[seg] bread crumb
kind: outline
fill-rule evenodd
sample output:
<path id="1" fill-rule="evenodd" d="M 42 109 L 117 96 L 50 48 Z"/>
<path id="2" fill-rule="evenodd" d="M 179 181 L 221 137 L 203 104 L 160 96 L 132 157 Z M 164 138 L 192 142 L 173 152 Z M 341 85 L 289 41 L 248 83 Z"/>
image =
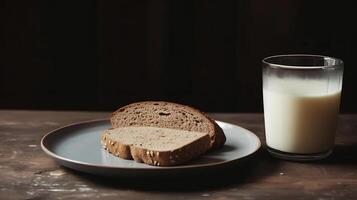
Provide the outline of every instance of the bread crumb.
<path id="1" fill-rule="evenodd" d="M 209 193 L 205 193 L 200 196 L 206 197 L 209 197 L 211 195 Z"/>

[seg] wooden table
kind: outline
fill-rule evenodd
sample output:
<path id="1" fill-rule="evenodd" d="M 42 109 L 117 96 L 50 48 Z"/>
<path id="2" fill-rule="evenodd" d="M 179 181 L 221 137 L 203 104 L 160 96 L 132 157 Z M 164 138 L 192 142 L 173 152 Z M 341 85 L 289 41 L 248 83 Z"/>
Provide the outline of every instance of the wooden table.
<path id="1" fill-rule="evenodd" d="M 310 163 L 301 163 L 284 161 L 271 157 L 264 148 L 264 130 L 262 114 L 210 114 L 213 118 L 239 125 L 252 131 L 258 135 L 263 143 L 263 148 L 256 154 L 248 160 L 239 164 L 231 170 L 219 171 L 211 176 L 199 177 L 182 177 L 176 180 L 149 180 L 113 179 L 103 178 L 74 171 L 59 166 L 40 149 L 40 139 L 46 132 L 70 123 L 85 120 L 108 117 L 108 113 L 94 112 L 64 112 L 42 111 L 15 111 L 1 110 L 0 118 L 0 199 L 136 199 L 141 200 L 148 199 L 244 199 L 248 200 L 259 199 L 316 199 L 320 200 L 341 199 L 357 199 L 357 115 L 341 115 L 337 139 L 337 145 L 332 156 L 323 161 Z"/>

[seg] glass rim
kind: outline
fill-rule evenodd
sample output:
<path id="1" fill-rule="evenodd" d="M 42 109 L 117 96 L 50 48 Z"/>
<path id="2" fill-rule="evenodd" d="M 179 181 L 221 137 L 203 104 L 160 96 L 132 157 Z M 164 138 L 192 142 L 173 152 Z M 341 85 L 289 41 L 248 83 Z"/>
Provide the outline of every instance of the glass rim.
<path id="1" fill-rule="evenodd" d="M 343 63 L 344 64 L 342 60 L 334 57 L 321 55 L 309 54 L 283 54 L 279 55 L 275 55 L 266 57 L 262 60 L 262 63 L 269 66 L 270 67 L 274 68 L 291 69 L 298 69 L 302 70 L 317 69 L 324 69 L 322 70 L 329 69 L 335 69 L 339 67 L 343 67 Z M 325 60 L 334 60 L 336 64 L 324 65 L 316 65 L 318 66 L 310 65 L 290 65 L 280 64 L 276 62 L 269 62 L 269 60 L 276 58 L 282 58 L 286 57 L 296 57 L 315 58 L 319 58 Z"/>

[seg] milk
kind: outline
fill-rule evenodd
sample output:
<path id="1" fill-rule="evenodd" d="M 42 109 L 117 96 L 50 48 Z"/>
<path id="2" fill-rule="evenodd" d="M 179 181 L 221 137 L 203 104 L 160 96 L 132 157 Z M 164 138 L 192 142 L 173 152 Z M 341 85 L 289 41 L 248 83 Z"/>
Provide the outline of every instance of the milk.
<path id="1" fill-rule="evenodd" d="M 295 78 L 284 78 L 270 77 L 263 89 L 265 126 L 266 134 L 266 141 L 268 146 L 274 149 L 286 152 L 303 154 L 318 153 L 330 150 L 333 146 L 337 122 L 337 116 L 339 112 L 339 108 L 341 92 L 341 88 L 337 87 L 332 87 L 328 80 L 307 80 Z"/>

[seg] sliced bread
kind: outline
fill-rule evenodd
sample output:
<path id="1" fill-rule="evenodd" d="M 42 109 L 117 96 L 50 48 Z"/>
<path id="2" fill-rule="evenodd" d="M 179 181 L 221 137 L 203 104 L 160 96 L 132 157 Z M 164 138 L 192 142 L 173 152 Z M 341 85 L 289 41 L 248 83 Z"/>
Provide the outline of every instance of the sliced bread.
<path id="1" fill-rule="evenodd" d="M 189 131 L 208 133 L 211 141 L 210 144 L 212 149 L 216 149 L 224 145 L 226 139 L 222 129 L 217 125 L 215 121 L 211 119 L 203 113 L 198 110 L 191 107 L 174 103 L 159 101 L 147 101 L 145 102 L 141 102 L 130 104 L 119 109 L 112 114 L 111 121 L 113 128 L 131 126 L 145 126 L 167 128 L 177 129 Z"/>
<path id="2" fill-rule="evenodd" d="M 103 133 L 101 140 L 103 145 L 108 151 L 114 155 L 124 159 L 133 159 L 138 162 L 143 162 L 150 165 L 161 166 L 167 166 L 178 165 L 188 161 L 206 152 L 210 147 L 210 138 L 208 133 L 197 132 L 166 128 L 148 127 L 120 127 L 116 128 L 110 129 Z"/>

